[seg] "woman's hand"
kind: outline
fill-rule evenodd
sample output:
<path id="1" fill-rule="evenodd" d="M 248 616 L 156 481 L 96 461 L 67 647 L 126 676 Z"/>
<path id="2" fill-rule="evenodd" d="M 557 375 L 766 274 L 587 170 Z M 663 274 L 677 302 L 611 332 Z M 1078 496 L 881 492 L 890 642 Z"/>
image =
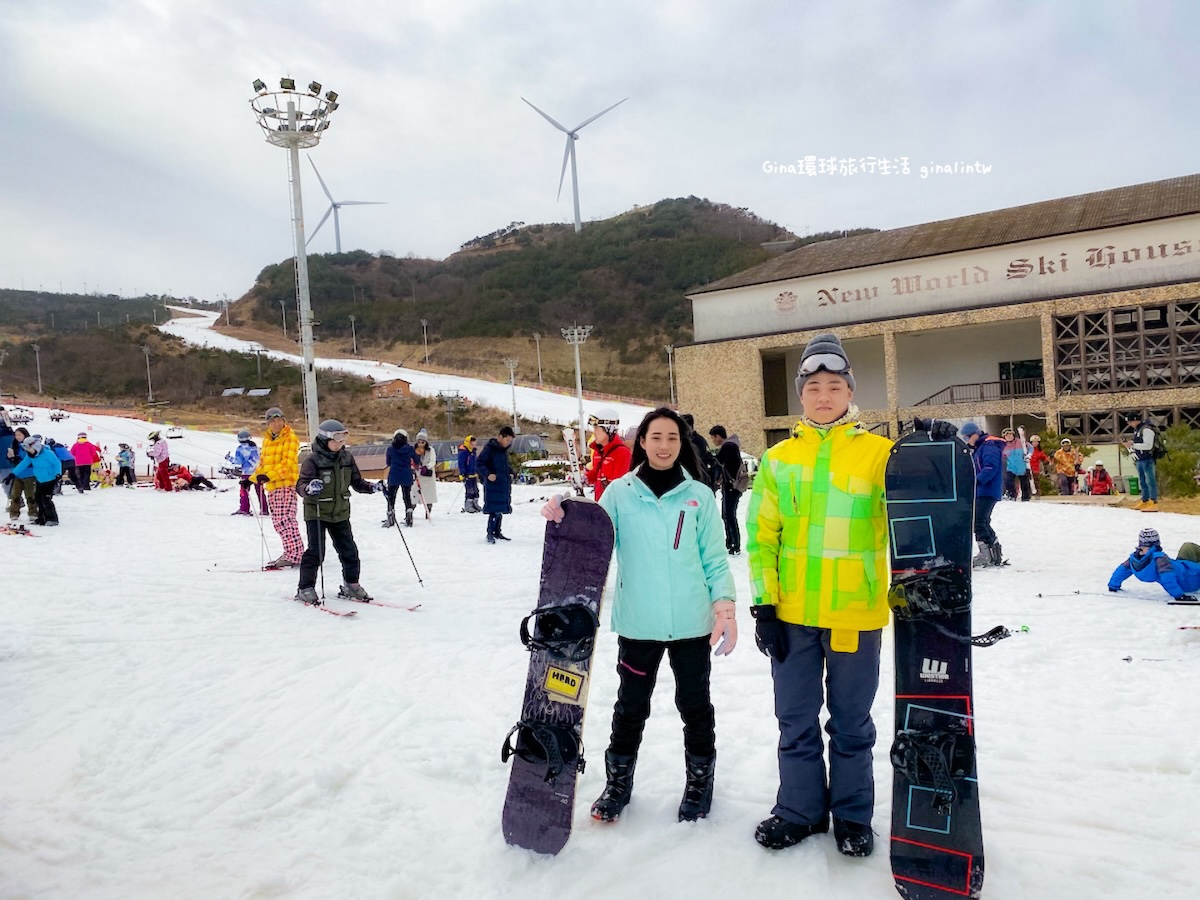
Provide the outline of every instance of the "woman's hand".
<path id="1" fill-rule="evenodd" d="M 710 647 L 716 647 L 714 655 L 728 655 L 736 648 L 737 638 L 736 608 L 733 600 L 719 600 L 713 604 L 714 613 L 716 621 L 710 637 Z"/>
<path id="2" fill-rule="evenodd" d="M 562 501 L 567 495 L 554 495 L 550 499 L 541 509 L 541 515 L 551 521 L 557 523 L 562 523 L 564 516 L 564 511 L 562 507 Z"/>

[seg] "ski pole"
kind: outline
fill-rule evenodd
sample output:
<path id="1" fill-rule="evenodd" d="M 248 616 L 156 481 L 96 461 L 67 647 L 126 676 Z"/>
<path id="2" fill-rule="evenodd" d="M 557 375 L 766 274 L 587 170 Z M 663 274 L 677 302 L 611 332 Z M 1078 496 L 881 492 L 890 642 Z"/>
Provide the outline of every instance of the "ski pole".
<path id="1" fill-rule="evenodd" d="M 417 578 L 420 585 L 423 587 L 423 581 L 418 571 L 405 537 L 403 531 L 397 522 L 397 532 L 400 536 Z"/>
<path id="2" fill-rule="evenodd" d="M 465 480 L 460 486 L 460 488 L 453 497 L 450 503 L 448 504 L 446 512 L 448 516 L 452 512 L 452 508 L 455 504 L 459 496 L 465 488 Z"/>
<path id="3" fill-rule="evenodd" d="M 320 545 L 319 567 L 320 571 L 321 591 L 322 600 L 325 600 L 324 563 L 326 547 L 324 523 L 318 518 L 318 525 Z"/>
<path id="4" fill-rule="evenodd" d="M 265 538 L 265 532 L 262 525 L 261 516 L 254 516 L 260 532 L 260 568 L 265 570 L 266 566 L 266 556 L 270 552 Z"/>

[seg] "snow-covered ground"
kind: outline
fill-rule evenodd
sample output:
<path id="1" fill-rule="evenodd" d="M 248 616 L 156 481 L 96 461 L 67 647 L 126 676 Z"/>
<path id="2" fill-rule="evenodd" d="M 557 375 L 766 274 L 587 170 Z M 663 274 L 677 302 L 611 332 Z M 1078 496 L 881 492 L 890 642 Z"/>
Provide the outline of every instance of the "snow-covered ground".
<path id="1" fill-rule="evenodd" d="M 536 488 L 516 487 L 511 544 L 486 545 L 484 517 L 459 514 L 453 485 L 444 485 L 432 519 L 403 532 L 425 583 L 421 588 L 396 530 L 381 530 L 382 498 L 354 495 L 354 523 L 364 563 L 362 582 L 381 599 L 422 604 L 417 612 L 360 606 L 356 619 L 338 619 L 291 603 L 295 574 L 252 571 L 281 549 L 267 519 L 232 517 L 236 492 L 161 494 L 145 488 L 68 493 L 58 502 L 63 526 L 36 537 L 0 536 L 5 585 L 0 603 L 0 897 L 516 898 L 569 895 L 582 898 L 894 898 L 886 849 L 890 815 L 891 653 L 886 649 L 877 702 L 877 853 L 868 860 L 845 860 L 826 836 L 775 854 L 758 848 L 751 833 L 774 803 L 776 735 L 768 663 L 753 645 L 745 557 L 732 560 L 739 587 L 741 642 L 733 656 L 713 663 L 719 756 L 716 799 L 708 820 L 683 826 L 675 821 L 683 780 L 681 736 L 669 668 L 664 666 L 638 769 L 634 800 L 618 824 L 602 827 L 586 811 L 603 784 L 603 758 L 616 686 L 614 637 L 603 620 L 585 736 L 589 766 L 581 778 L 573 837 L 558 858 L 542 858 L 504 844 L 499 823 L 508 770 L 499 759 L 501 740 L 518 715 L 527 664 L 517 625 L 535 603 L 543 527 Z M 977 574 L 975 628 L 1027 625 L 1028 632 L 976 653 L 977 727 L 989 900 L 1195 899 L 1200 879 L 1196 807 L 1200 792 L 1200 630 L 1200 609 L 1166 606 L 1162 590 L 1134 583 L 1110 596 L 1104 582 L 1149 521 L 1171 549 L 1200 535 L 1192 517 L 1038 502 L 1000 504 L 995 520 L 1012 567 Z M 189 434 L 172 446 L 222 454 L 230 439 Z M 103 424 L 144 438 L 144 422 Z M 337 566 L 326 570 L 326 592 L 336 594 Z"/>
<path id="2" fill-rule="evenodd" d="M 440 391 L 455 391 L 477 403 L 508 410 L 513 407 L 513 389 L 509 384 L 423 371 L 372 360 L 318 357 L 315 361 L 316 367 L 338 370 L 379 381 L 401 378 L 410 383 L 414 394 L 436 397 Z M 194 345 L 245 352 L 261 345 L 231 337 L 212 330 L 220 314 L 172 307 L 180 316 L 159 327 L 163 332 L 174 335 Z M 564 426 L 578 419 L 578 399 L 572 397 L 518 385 L 514 391 L 518 414 L 530 420 L 544 419 Z M 636 425 L 651 407 L 617 402 L 584 399 L 585 415 L 601 408 L 616 409 L 624 426 Z M 264 351 L 266 356 L 300 365 L 300 356 L 276 351 Z"/>

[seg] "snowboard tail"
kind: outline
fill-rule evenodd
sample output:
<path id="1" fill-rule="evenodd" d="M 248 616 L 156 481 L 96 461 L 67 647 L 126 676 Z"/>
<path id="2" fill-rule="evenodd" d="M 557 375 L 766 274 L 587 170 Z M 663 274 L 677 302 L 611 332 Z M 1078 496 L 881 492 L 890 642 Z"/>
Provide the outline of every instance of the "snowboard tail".
<path id="1" fill-rule="evenodd" d="M 613 547 L 614 531 L 607 514 L 594 502 L 569 500 L 563 504 L 564 516 L 562 523 L 547 522 L 537 608 L 522 620 L 519 632 L 530 658 L 520 717 L 501 748 L 501 760 L 513 763 L 501 820 L 506 842 L 542 853 L 555 855 L 566 843 L 571 832 L 577 776 L 585 767 L 582 731 L 602 595 Z"/>
<path id="2" fill-rule="evenodd" d="M 926 431 L 904 436 L 893 448 L 885 478 L 893 583 L 889 598 L 894 614 L 895 672 L 895 738 L 891 750 L 893 793 L 890 857 L 897 891 L 909 900 L 942 900 L 953 897 L 978 897 L 983 883 L 984 863 L 977 774 L 971 658 L 971 636 L 971 575 L 975 474 L 967 447 L 959 440 L 934 441 Z"/>

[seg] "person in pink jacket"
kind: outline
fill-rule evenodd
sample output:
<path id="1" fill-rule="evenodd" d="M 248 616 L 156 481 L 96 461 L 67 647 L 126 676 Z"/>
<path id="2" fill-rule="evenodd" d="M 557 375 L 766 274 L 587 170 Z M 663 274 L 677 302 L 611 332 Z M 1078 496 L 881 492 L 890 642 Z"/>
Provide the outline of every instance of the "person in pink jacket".
<path id="1" fill-rule="evenodd" d="M 151 443 L 146 455 L 155 462 L 154 483 L 156 490 L 173 491 L 173 486 L 168 472 L 170 464 L 169 452 L 169 446 L 166 440 L 162 438 L 159 430 L 151 431 L 148 437 Z"/>
<path id="2" fill-rule="evenodd" d="M 102 454 L 100 448 L 89 441 L 86 433 L 79 433 L 77 440 L 70 449 L 71 454 L 75 462 L 75 468 L 76 488 L 81 491 L 89 491 L 90 487 L 92 467 L 102 461 Z"/>

